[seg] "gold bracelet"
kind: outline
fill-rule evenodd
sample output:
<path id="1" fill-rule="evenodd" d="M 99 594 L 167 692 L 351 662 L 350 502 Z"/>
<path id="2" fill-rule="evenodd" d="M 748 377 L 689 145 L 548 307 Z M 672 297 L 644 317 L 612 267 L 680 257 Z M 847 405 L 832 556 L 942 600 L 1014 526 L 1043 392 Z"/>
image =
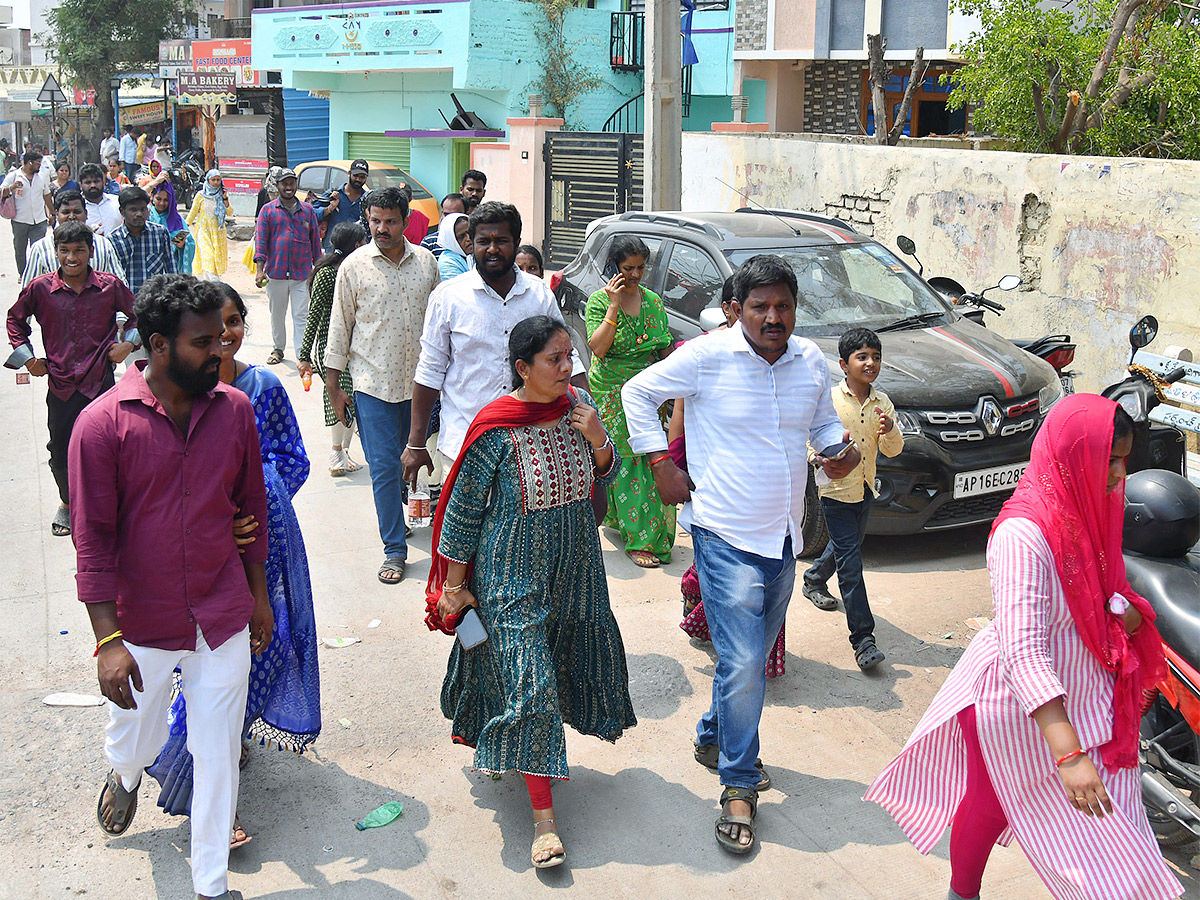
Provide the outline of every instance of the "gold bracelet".
<path id="1" fill-rule="evenodd" d="M 465 582 L 453 587 L 449 586 L 445 581 L 442 586 L 443 592 L 447 594 L 459 592 L 467 587 L 467 582 Z"/>
<path id="2" fill-rule="evenodd" d="M 614 328 L 618 326 L 618 323 L 608 318 L 604 318 L 603 321 L 606 324 L 613 326 Z"/>
<path id="3" fill-rule="evenodd" d="M 94 656 L 97 656 L 100 648 L 106 644 L 123 636 L 122 630 L 118 630 L 97 642 L 94 654 Z"/>

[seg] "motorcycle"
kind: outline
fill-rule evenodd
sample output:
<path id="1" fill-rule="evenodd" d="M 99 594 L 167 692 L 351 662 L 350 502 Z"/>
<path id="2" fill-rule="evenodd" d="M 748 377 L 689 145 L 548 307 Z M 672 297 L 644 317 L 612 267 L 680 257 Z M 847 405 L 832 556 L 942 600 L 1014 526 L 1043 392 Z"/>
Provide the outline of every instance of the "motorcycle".
<path id="1" fill-rule="evenodd" d="M 175 159 L 169 170 L 169 175 L 178 200 L 190 209 L 195 194 L 202 189 L 205 173 L 203 151 L 197 148 L 193 148 L 181 152 Z"/>
<path id="2" fill-rule="evenodd" d="M 1162 400 L 1161 387 L 1184 377 L 1181 366 L 1162 377 L 1131 362 L 1129 377 L 1105 389 L 1104 395 L 1119 402 L 1135 422 L 1134 452 L 1128 462 L 1123 553 L 1129 584 L 1154 607 L 1168 671 L 1140 724 L 1140 754 L 1142 798 L 1152 828 L 1161 844 L 1174 845 L 1200 840 L 1200 702 L 1200 492 L 1182 475 L 1182 456 L 1177 464 L 1167 449 L 1175 445 L 1164 432 L 1172 431 L 1182 449 L 1182 434 L 1169 426 L 1152 426 L 1147 416 Z M 1133 353 L 1150 343 L 1157 331 L 1157 322 L 1149 315 L 1136 324 L 1129 335 Z M 1169 467 L 1154 468 L 1156 445 Z"/>
<path id="3" fill-rule="evenodd" d="M 986 311 L 991 311 L 999 315 L 1007 308 L 1002 304 L 985 296 L 991 290 L 1012 291 L 1023 283 L 1019 276 L 1009 274 L 1000 279 L 998 283 L 977 293 L 968 291 L 955 280 L 940 275 L 925 280 L 933 289 L 958 308 L 961 314 L 981 325 L 985 325 L 984 318 Z M 1073 380 L 1076 373 L 1067 368 L 1074 360 L 1076 345 L 1068 334 L 1051 334 L 1032 339 L 1010 339 L 1013 344 L 1046 361 L 1055 369 L 1065 394 L 1075 393 Z M 909 238 L 901 234 L 897 239 L 897 245 L 904 254 L 912 257 L 918 264 L 918 275 L 923 277 L 923 267 L 916 255 L 916 244 Z"/>

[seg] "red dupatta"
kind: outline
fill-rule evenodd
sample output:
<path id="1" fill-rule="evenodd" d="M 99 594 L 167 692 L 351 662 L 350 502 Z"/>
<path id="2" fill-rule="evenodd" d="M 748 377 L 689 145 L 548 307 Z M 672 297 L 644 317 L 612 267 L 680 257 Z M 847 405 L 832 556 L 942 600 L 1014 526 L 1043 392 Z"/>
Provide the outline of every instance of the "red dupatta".
<path id="1" fill-rule="evenodd" d="M 1075 626 L 1089 651 L 1104 668 L 1115 674 L 1113 730 L 1111 740 L 1100 748 L 1105 766 L 1110 769 L 1128 768 L 1138 764 L 1138 736 L 1144 691 L 1152 689 L 1167 673 L 1152 606 L 1132 589 L 1126 577 L 1122 548 L 1124 485 L 1107 492 L 1108 467 L 1112 449 L 1116 403 L 1096 395 L 1076 394 L 1064 398 L 1052 409 L 1033 443 L 1030 464 L 994 524 L 992 531 L 1008 518 L 1025 518 L 1037 523 L 1052 551 L 1056 568 Z M 1108 610 L 1108 599 L 1120 592 L 1142 614 L 1144 622 L 1135 635 L 1126 634 L 1123 619 Z"/>
<path id="2" fill-rule="evenodd" d="M 458 617 L 453 615 L 448 622 L 442 620 L 437 609 L 450 562 L 438 550 L 444 516 L 458 472 L 470 446 L 485 433 L 495 428 L 520 427 L 558 419 L 570 410 L 570 402 L 565 394 L 551 403 L 535 403 L 518 400 L 510 395 L 505 395 L 484 407 L 469 426 L 459 454 L 443 484 L 433 524 L 432 547 L 433 558 L 426 590 L 427 601 L 425 622 L 430 631 L 437 630 L 453 635 Z M 466 579 L 470 578 L 473 563 L 468 561 Z"/>

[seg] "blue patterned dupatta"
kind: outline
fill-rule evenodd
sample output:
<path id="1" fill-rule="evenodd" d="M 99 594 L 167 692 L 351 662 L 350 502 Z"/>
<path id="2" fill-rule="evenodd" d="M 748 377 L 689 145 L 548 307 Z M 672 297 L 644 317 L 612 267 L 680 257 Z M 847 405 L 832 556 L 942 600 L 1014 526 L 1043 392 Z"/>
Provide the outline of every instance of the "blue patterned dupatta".
<path id="1" fill-rule="evenodd" d="M 269 552 L 266 567 L 267 586 L 275 622 L 272 640 L 264 654 L 252 656 L 244 735 L 264 744 L 301 753 L 318 736 L 321 727 L 317 643 L 312 593 L 304 543 L 291 500 L 308 478 L 310 465 L 292 407 L 279 378 L 264 368 L 249 366 L 233 384 L 248 395 L 254 407 L 262 455 L 269 514 L 268 531 Z M 192 758 L 186 747 L 187 729 L 185 700 L 181 692 L 176 697 L 169 712 L 170 736 L 149 772 L 163 786 L 157 804 L 170 814 L 189 814 L 192 790 Z"/>

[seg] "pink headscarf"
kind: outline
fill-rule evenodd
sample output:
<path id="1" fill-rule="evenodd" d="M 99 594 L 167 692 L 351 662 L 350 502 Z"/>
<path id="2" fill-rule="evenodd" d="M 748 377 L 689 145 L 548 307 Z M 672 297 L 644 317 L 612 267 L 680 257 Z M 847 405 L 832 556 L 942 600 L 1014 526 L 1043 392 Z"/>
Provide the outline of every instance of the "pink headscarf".
<path id="1" fill-rule="evenodd" d="M 1096 395 L 1076 394 L 1064 398 L 1052 409 L 1033 443 L 1030 464 L 994 524 L 993 531 L 1007 518 L 1027 518 L 1038 524 L 1053 553 L 1056 569 L 1075 625 L 1086 647 L 1103 667 L 1116 675 L 1112 739 L 1100 748 L 1105 766 L 1110 769 L 1128 768 L 1138 764 L 1138 731 L 1144 693 L 1165 677 L 1166 671 L 1160 636 L 1152 623 L 1156 615 L 1147 601 L 1133 591 L 1127 580 L 1122 552 L 1124 485 L 1106 491 L 1117 403 Z M 1108 610 L 1108 599 L 1120 592 L 1145 618 L 1135 636 L 1126 634 L 1123 619 Z"/>

